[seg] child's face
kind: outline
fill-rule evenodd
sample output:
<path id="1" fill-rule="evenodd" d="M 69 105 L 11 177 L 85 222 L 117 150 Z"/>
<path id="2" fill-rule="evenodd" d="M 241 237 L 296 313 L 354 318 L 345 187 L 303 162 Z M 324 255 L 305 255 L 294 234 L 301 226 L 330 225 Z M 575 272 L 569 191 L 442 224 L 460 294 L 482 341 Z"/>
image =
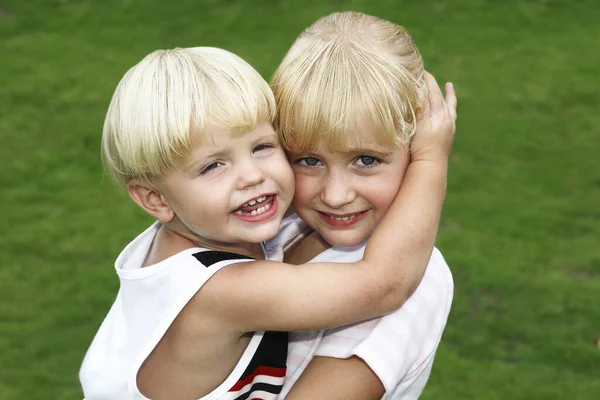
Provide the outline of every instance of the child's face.
<path id="1" fill-rule="evenodd" d="M 175 213 L 173 224 L 195 235 L 201 243 L 258 243 L 272 237 L 277 233 L 281 220 L 293 197 L 294 187 L 293 173 L 279 144 L 277 136 L 270 123 L 262 123 L 253 130 L 238 138 L 233 137 L 231 129 L 214 129 L 211 141 L 194 144 L 191 153 L 161 183 L 163 195 Z"/>
<path id="2" fill-rule="evenodd" d="M 301 153 L 290 152 L 290 159 L 296 182 L 296 190 L 293 203 L 299 216 L 332 245 L 349 247 L 358 245 L 369 237 L 395 198 L 399 188 L 409 161 L 407 149 L 380 145 L 376 142 L 373 133 L 365 129 L 361 135 L 361 147 L 347 152 L 331 152 L 324 146 L 317 147 L 316 151 Z"/>

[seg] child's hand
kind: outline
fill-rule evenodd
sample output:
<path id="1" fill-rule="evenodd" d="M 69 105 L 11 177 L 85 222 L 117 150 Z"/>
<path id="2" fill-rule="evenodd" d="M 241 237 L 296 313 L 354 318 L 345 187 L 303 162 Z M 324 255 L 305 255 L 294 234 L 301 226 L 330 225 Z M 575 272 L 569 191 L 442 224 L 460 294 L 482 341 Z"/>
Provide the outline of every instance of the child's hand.
<path id="1" fill-rule="evenodd" d="M 418 161 L 436 161 L 447 162 L 455 135 L 455 125 L 457 117 L 456 108 L 457 104 L 457 100 L 454 88 L 451 83 L 446 83 L 445 87 L 446 95 L 445 100 L 434 76 L 425 71 L 425 78 L 428 90 L 428 104 L 422 117 L 417 124 L 417 131 L 412 140 L 411 147 L 411 162 Z"/>

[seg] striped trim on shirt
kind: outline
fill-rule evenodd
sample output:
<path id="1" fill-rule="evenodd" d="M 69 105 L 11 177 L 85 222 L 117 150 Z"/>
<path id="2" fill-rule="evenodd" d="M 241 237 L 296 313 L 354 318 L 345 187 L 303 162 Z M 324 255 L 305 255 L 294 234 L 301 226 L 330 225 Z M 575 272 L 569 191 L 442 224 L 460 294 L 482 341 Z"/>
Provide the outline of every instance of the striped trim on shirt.
<path id="1" fill-rule="evenodd" d="M 262 340 L 248 366 L 236 384 L 230 389 L 228 393 L 221 398 L 223 400 L 267 400 L 276 399 L 281 391 L 286 373 L 286 364 L 288 341 L 288 336 L 287 332 L 265 332 Z"/>

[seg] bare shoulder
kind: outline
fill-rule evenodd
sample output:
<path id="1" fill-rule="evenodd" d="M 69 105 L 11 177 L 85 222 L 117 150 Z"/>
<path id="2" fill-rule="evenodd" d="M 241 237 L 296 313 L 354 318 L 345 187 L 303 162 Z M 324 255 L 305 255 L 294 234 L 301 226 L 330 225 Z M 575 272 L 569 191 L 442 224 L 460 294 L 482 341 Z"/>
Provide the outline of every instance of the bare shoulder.
<path id="1" fill-rule="evenodd" d="M 250 305 L 264 301 L 257 295 L 268 280 L 270 271 L 274 268 L 283 268 L 283 264 L 270 261 L 258 260 L 253 260 L 233 263 L 221 269 L 214 274 L 193 297 L 186 307 L 185 314 L 191 316 L 184 322 L 192 328 L 196 326 L 202 328 L 207 323 L 229 330 L 244 332 L 239 323 L 243 318 L 244 313 L 254 308 Z"/>
<path id="2" fill-rule="evenodd" d="M 236 305 L 242 306 L 242 293 L 240 293 L 237 282 L 245 278 L 239 276 L 244 274 L 244 270 L 242 267 L 250 263 L 242 263 L 230 265 L 216 272 L 196 293 L 191 299 L 180 314 L 178 322 L 187 330 L 192 331 L 201 331 L 207 328 L 217 329 L 230 330 L 234 325 L 227 316 L 227 309 Z"/>

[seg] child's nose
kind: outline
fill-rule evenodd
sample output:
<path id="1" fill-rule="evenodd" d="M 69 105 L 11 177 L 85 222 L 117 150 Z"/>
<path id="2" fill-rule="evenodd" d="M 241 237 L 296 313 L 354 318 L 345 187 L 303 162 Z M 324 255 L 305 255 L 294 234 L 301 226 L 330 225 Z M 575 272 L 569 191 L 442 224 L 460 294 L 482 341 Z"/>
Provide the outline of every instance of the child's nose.
<path id="1" fill-rule="evenodd" d="M 327 206 L 334 209 L 342 208 L 343 206 L 352 202 L 355 197 L 355 193 L 348 181 L 340 174 L 333 174 L 329 175 L 321 192 L 321 201 Z"/>
<path id="2" fill-rule="evenodd" d="M 265 176 L 261 168 L 256 163 L 251 161 L 246 163 L 239 168 L 240 173 L 239 171 L 238 189 L 244 189 L 248 187 L 254 186 L 261 183 L 265 180 Z"/>

